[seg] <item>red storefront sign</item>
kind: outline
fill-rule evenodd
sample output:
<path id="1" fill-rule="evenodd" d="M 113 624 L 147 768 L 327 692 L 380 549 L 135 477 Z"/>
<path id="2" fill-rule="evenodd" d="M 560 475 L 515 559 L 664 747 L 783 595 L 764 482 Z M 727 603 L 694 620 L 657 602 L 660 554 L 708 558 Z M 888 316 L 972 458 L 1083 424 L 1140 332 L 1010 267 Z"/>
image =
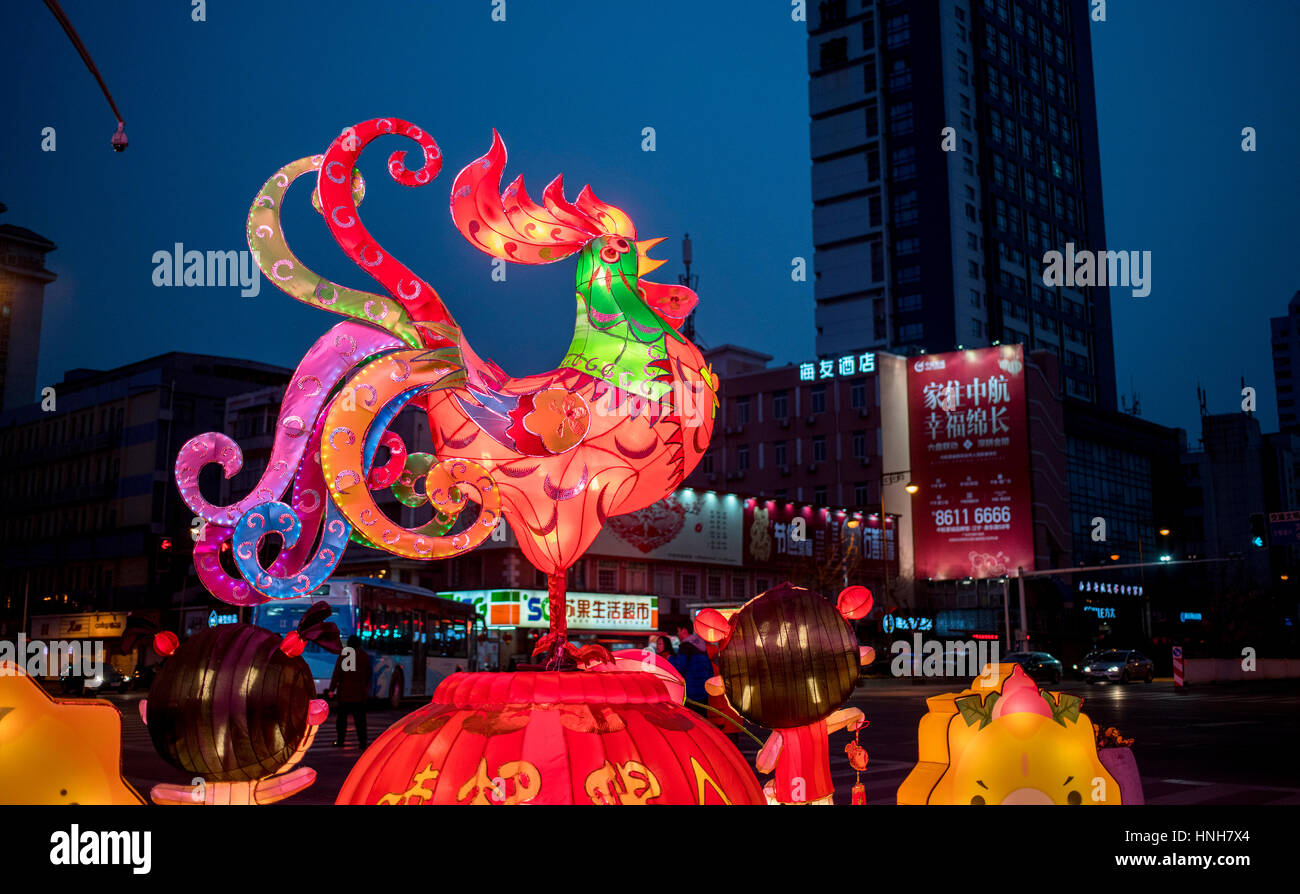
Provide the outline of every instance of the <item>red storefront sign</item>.
<path id="1" fill-rule="evenodd" d="M 807 504 L 750 498 L 745 502 L 743 565 L 752 571 L 793 574 L 801 567 L 847 560 L 858 565 L 862 569 L 879 568 L 887 553 L 892 574 L 898 574 L 895 541 L 895 518 L 889 517 L 883 523 L 878 514 L 862 511 L 832 510 Z"/>
<path id="2" fill-rule="evenodd" d="M 909 361 L 908 379 L 911 476 L 921 489 L 912 498 L 916 577 L 939 579 L 996 577 L 1034 567 L 1032 508 L 1023 349 L 1019 344 L 917 357 Z"/>

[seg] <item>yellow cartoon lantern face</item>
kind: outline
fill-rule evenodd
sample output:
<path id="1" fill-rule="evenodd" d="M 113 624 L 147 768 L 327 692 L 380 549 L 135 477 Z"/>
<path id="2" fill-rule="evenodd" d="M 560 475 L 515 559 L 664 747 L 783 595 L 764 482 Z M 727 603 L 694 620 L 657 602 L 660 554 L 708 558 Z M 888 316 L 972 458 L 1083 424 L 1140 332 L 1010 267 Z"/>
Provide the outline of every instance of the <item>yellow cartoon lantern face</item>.
<path id="1" fill-rule="evenodd" d="M 1119 789 L 1098 761 L 1091 726 L 1088 722 L 1066 721 L 1064 725 L 1038 714 L 1012 714 L 1001 717 L 984 728 L 953 729 L 953 762 L 949 772 L 952 804 L 1051 804 L 1074 805 L 1092 802 L 1094 792 L 1117 804 Z M 965 724 L 958 718 L 954 726 Z"/>
<path id="2" fill-rule="evenodd" d="M 1017 665 L 997 665 L 995 680 L 992 666 L 964 693 L 939 696 L 928 700 L 930 709 L 919 726 L 920 760 L 898 791 L 899 804 L 1051 804 L 1072 805 L 1121 803 L 1119 786 L 1098 759 L 1091 721 L 1079 711 L 1082 703 L 1076 696 L 1040 691 Z"/>
<path id="3" fill-rule="evenodd" d="M 96 699 L 55 700 L 13 663 L 0 662 L 0 804 L 143 804 L 143 800 L 121 776 L 121 716 L 110 702 Z"/>

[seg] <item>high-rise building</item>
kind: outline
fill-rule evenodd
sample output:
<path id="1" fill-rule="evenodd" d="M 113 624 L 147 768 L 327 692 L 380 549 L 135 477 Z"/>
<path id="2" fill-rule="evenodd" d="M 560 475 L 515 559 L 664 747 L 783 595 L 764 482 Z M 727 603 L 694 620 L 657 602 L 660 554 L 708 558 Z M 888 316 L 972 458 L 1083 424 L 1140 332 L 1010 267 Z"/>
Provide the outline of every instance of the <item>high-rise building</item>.
<path id="1" fill-rule="evenodd" d="M 192 512 L 183 504 L 173 479 L 176 457 L 188 439 L 200 433 L 224 430 L 228 396 L 287 382 L 292 371 L 258 362 L 171 352 L 110 370 L 73 369 L 54 385 L 55 403 L 45 406 L 32 400 L 0 415 L 0 624 L 17 630 L 23 616 L 81 610 L 165 609 L 193 572 L 190 561 Z M 216 500 L 222 477 L 218 464 L 208 464 L 200 481 L 204 494 Z M 253 454 L 253 467 L 264 468 L 265 458 Z"/>
<path id="2" fill-rule="evenodd" d="M 37 368 L 45 286 L 57 277 L 45 268 L 44 257 L 57 247 L 52 242 L 28 229 L 10 224 L 0 225 L 0 411 L 31 403 L 35 399 Z M 0 202 L 0 214 L 7 208 Z"/>
<path id="3" fill-rule="evenodd" d="M 827 0 L 809 15 L 808 31 L 817 353 L 823 358 L 878 348 L 913 354 L 1009 342 L 1056 354 L 1062 394 L 1113 409 L 1116 399 L 1109 291 L 1104 286 L 1050 287 L 1043 284 L 1043 257 L 1047 251 L 1104 250 L 1104 229 L 1087 0 Z"/>
<path id="4" fill-rule="evenodd" d="M 1296 291 L 1289 303 L 1287 315 L 1270 319 L 1273 361 L 1279 429 L 1283 432 L 1300 433 L 1300 418 L 1297 414 L 1295 383 L 1296 370 L 1300 368 L 1300 291 Z"/>

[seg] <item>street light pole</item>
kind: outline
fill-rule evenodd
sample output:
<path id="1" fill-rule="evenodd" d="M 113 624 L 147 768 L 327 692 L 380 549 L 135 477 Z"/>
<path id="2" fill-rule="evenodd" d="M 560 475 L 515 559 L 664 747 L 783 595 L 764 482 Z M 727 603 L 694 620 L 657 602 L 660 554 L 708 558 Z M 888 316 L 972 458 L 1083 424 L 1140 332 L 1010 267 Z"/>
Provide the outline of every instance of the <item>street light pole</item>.
<path id="1" fill-rule="evenodd" d="M 910 469 L 886 473 L 882 461 L 879 479 L 880 515 L 882 538 L 882 558 L 884 565 L 884 576 L 885 602 L 889 603 L 890 586 L 889 579 L 888 534 L 888 514 L 886 510 L 884 489 L 887 484 L 905 480 L 910 474 Z M 898 550 L 897 529 L 894 530 L 896 555 Z M 909 494 L 915 491 L 915 486 L 908 484 Z"/>

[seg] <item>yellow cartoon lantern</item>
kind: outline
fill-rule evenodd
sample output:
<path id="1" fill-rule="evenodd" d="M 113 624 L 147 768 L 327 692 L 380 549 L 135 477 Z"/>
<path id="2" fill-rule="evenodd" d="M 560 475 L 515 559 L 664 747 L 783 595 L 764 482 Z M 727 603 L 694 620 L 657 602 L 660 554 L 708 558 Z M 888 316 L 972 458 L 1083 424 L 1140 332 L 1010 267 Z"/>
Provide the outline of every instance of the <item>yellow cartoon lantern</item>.
<path id="1" fill-rule="evenodd" d="M 1080 710 L 1083 702 L 1076 696 L 1039 690 L 1017 664 L 990 665 L 965 693 L 947 693 L 927 700 L 929 710 L 919 724 L 919 761 L 898 790 L 898 804 L 1054 804 L 1122 804 L 1120 786 L 1099 760 L 1092 722 Z"/>
<path id="2" fill-rule="evenodd" d="M 144 804 L 142 797 L 121 777 L 121 715 L 111 703 L 98 699 L 53 699 L 15 663 L 0 661 L 0 804 Z"/>

